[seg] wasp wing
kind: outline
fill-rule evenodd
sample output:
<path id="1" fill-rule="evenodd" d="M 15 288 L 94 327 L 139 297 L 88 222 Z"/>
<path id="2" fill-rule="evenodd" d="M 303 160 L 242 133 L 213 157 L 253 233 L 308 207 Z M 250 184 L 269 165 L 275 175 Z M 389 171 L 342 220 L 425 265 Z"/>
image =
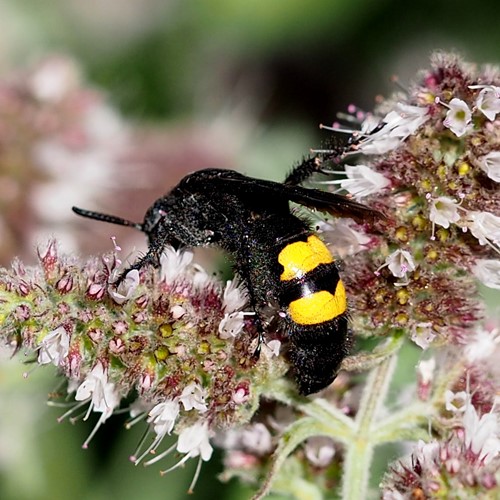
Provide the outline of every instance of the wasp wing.
<path id="1" fill-rule="evenodd" d="M 207 183 L 224 192 L 233 193 L 250 206 L 254 205 L 259 206 L 272 205 L 289 201 L 299 204 L 310 209 L 317 210 L 328 213 L 336 217 L 352 218 L 358 222 L 365 222 L 383 218 L 383 214 L 347 197 L 321 190 L 286 184 L 249 177 L 231 170 L 211 169 L 203 171 L 197 179 L 206 191 Z"/>

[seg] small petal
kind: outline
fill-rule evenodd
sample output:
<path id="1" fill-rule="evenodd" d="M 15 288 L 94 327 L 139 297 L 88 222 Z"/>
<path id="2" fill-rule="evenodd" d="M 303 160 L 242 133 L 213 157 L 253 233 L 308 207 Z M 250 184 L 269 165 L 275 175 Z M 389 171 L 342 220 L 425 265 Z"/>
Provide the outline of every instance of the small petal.
<path id="1" fill-rule="evenodd" d="M 453 199 L 446 197 L 439 197 L 432 200 L 431 205 L 429 218 L 433 223 L 446 228 L 450 227 L 450 223 L 455 223 L 460 219 L 459 208 L 459 204 Z"/>
<path id="2" fill-rule="evenodd" d="M 227 280 L 226 286 L 224 290 L 223 301 L 223 308 L 226 313 L 231 313 L 240 309 L 243 308 L 247 301 L 247 297 L 245 292 L 242 289 L 237 279 Z"/>
<path id="3" fill-rule="evenodd" d="M 432 342 L 437 335 L 433 329 L 433 324 L 430 322 L 425 322 L 423 323 L 418 323 L 413 327 L 411 335 L 411 339 L 413 342 L 424 350 L 428 349 Z"/>
<path id="4" fill-rule="evenodd" d="M 495 120 L 496 114 L 500 112 L 500 87 L 495 86 L 491 85 L 485 86 L 470 86 L 470 88 L 483 88 L 480 92 L 476 101 L 476 107 L 491 121 Z"/>
<path id="5" fill-rule="evenodd" d="M 115 389 L 115 385 L 108 381 L 107 374 L 102 364 L 98 362 L 78 388 L 75 396 L 75 400 L 82 401 L 89 399 L 91 400 L 90 406 L 86 419 L 91 411 L 100 412 L 107 417 L 111 415 L 114 409 L 118 406 L 120 398 Z"/>
<path id="6" fill-rule="evenodd" d="M 446 410 L 455 413 L 461 413 L 466 411 L 470 398 L 468 394 L 464 390 L 456 393 L 450 390 L 445 390 L 445 406 Z"/>
<path id="7" fill-rule="evenodd" d="M 222 339 L 228 339 L 232 337 L 236 337 L 242 330 L 244 326 L 244 312 L 239 311 L 229 314 L 225 314 L 219 325 L 218 332 L 219 330 L 219 337 Z"/>
<path id="8" fill-rule="evenodd" d="M 364 165 L 359 165 L 353 166 L 349 165 L 345 165 L 345 173 L 349 179 L 342 180 L 340 184 L 342 188 L 346 190 L 356 198 L 361 198 L 372 194 L 379 193 L 385 188 L 390 185 L 390 181 L 382 174 L 375 171 L 369 167 Z"/>
<path id="9" fill-rule="evenodd" d="M 453 132 L 457 137 L 461 137 L 468 130 L 468 126 L 471 121 L 472 114 L 467 104 L 462 99 L 454 98 L 449 103 L 447 107 L 449 108 L 444 121 L 443 124 Z"/>
<path id="10" fill-rule="evenodd" d="M 191 263 L 193 258 L 193 252 L 185 250 L 176 250 L 172 247 L 166 246 L 160 258 L 160 277 L 161 281 L 165 281 L 166 283 L 170 284 L 176 280 L 185 276 L 188 267 Z"/>
<path id="11" fill-rule="evenodd" d="M 208 408 L 206 403 L 205 398 L 207 394 L 205 389 L 202 388 L 198 383 L 192 383 L 187 386 L 183 390 L 181 395 L 179 398 L 179 402 L 183 405 L 185 410 L 188 411 L 192 409 L 197 409 L 200 413 L 204 413 Z"/>
<path id="12" fill-rule="evenodd" d="M 469 363 L 474 363 L 494 355 L 500 341 L 500 332 L 498 328 L 494 328 L 490 330 L 479 327 L 469 343 L 465 346 L 464 353 Z"/>
<path id="13" fill-rule="evenodd" d="M 117 304 L 122 304 L 129 300 L 133 295 L 139 284 L 139 270 L 134 269 L 129 271 L 126 276 L 116 289 L 113 284 L 110 284 L 108 288 L 108 292 L 113 299 Z"/>
<path id="14" fill-rule="evenodd" d="M 469 211 L 467 214 L 467 226 L 474 237 L 476 237 L 481 245 L 485 245 L 491 242 L 500 246 L 500 217 L 494 215 L 488 212 L 477 212 Z"/>
<path id="15" fill-rule="evenodd" d="M 327 223 L 322 221 L 318 224 L 323 233 L 326 242 L 334 244 L 334 253 L 341 258 L 351 255 L 353 255 L 365 249 L 367 244 L 371 241 L 371 238 L 365 234 L 351 227 L 352 221 L 344 218 L 339 218 Z"/>
<path id="16" fill-rule="evenodd" d="M 480 417 L 473 405 L 469 403 L 464 413 L 463 419 L 463 423 L 465 435 L 465 445 L 470 448 L 473 453 L 477 455 L 484 464 L 490 463 L 500 452 L 499 425 L 498 416 L 492 412 L 485 414 Z"/>
<path id="17" fill-rule="evenodd" d="M 432 381 L 436 365 L 435 357 L 429 359 L 420 361 L 417 367 L 417 370 L 419 377 L 420 382 L 426 384 Z"/>
<path id="18" fill-rule="evenodd" d="M 271 356 L 275 356 L 275 357 L 279 356 L 281 347 L 281 343 L 279 340 L 275 339 L 263 344 L 264 350 L 263 348 L 264 352 L 267 349 Z"/>
<path id="19" fill-rule="evenodd" d="M 500 289 L 500 260 L 490 259 L 478 259 L 472 269 L 472 271 L 476 278 L 489 288 Z"/>
<path id="20" fill-rule="evenodd" d="M 304 450 L 307 460 L 313 465 L 320 468 L 327 467 L 333 459 L 335 455 L 335 450 L 334 443 L 331 438 L 324 436 L 315 436 L 308 439 L 304 444 Z"/>
<path id="21" fill-rule="evenodd" d="M 258 455 L 263 455 L 269 453 L 272 449 L 272 437 L 267 427 L 261 423 L 255 423 L 244 429 L 242 435 L 242 443 L 246 451 L 254 453 Z"/>
<path id="22" fill-rule="evenodd" d="M 409 105 L 402 103 L 397 103 L 394 111 L 389 112 L 383 120 L 383 121 L 387 123 L 390 130 L 389 136 L 398 137 L 405 139 L 412 134 L 423 124 L 430 118 L 428 107 L 422 107 Z"/>
<path id="23" fill-rule="evenodd" d="M 208 424 L 198 422 L 192 426 L 185 428 L 180 432 L 176 449 L 180 453 L 184 453 L 187 457 L 192 458 L 200 456 L 203 461 L 208 461 L 211 457 L 213 449 L 209 441 L 209 435 Z"/>
<path id="24" fill-rule="evenodd" d="M 408 272 L 412 272 L 416 269 L 416 265 L 414 259 L 408 251 L 398 249 L 386 258 L 386 263 L 393 276 L 400 278 L 405 277 Z"/>
<path id="25" fill-rule="evenodd" d="M 486 174 L 489 178 L 496 182 L 500 182 L 500 151 L 492 151 L 480 159 L 480 167 Z"/>
<path id="26" fill-rule="evenodd" d="M 154 427 L 154 431 L 158 437 L 162 437 L 168 434 L 170 434 L 173 429 L 179 413 L 179 401 L 168 400 L 158 404 L 149 411 L 148 423 L 152 423 Z"/>
<path id="27" fill-rule="evenodd" d="M 70 337 L 63 325 L 45 335 L 39 346 L 38 362 L 42 365 L 51 363 L 57 366 L 66 358 L 69 352 Z"/>

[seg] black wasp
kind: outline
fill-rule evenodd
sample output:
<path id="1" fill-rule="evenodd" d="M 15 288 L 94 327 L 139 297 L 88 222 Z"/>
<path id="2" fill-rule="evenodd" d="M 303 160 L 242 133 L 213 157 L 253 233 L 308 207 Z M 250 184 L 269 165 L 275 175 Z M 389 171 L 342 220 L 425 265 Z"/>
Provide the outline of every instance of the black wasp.
<path id="1" fill-rule="evenodd" d="M 232 256 L 235 271 L 242 279 L 248 291 L 250 306 L 256 313 L 255 324 L 259 333 L 257 356 L 264 337 L 265 318 L 270 308 L 281 311 L 274 317 L 288 338 L 288 355 L 300 392 L 306 395 L 323 389 L 334 380 L 343 358 L 347 355 L 351 342 L 348 320 L 346 293 L 331 253 L 304 218 L 291 212 L 290 202 L 339 217 L 350 217 L 360 222 L 374 219 L 378 212 L 340 195 L 298 185 L 319 169 L 312 157 L 295 168 L 282 183 L 252 178 L 231 170 L 215 169 L 200 170 L 186 176 L 169 193 L 155 201 L 147 211 L 143 223 L 136 223 L 117 217 L 72 207 L 76 213 L 85 217 L 116 224 L 135 227 L 148 235 L 149 251 L 125 272 L 148 265 L 158 267 L 161 253 L 166 245 L 181 247 L 218 246 Z"/>

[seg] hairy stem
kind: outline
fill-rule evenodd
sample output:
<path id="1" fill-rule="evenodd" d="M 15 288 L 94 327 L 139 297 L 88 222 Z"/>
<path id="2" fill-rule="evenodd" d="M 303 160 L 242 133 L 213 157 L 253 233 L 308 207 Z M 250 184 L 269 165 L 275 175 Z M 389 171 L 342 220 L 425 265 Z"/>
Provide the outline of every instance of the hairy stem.
<path id="1" fill-rule="evenodd" d="M 354 439 L 347 445 L 346 450 L 342 488 L 342 500 L 357 500 L 366 498 L 369 479 L 369 473 L 375 444 L 372 438 L 373 428 L 379 411 L 386 397 L 387 393 L 397 361 L 397 356 L 393 355 L 385 360 L 370 373 L 365 386 L 358 413 L 355 420 L 356 428 L 354 432 Z"/>

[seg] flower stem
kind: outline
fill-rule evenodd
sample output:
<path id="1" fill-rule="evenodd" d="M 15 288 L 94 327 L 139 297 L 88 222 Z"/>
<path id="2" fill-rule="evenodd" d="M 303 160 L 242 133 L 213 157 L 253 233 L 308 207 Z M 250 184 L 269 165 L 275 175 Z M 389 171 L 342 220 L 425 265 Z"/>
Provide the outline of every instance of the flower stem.
<path id="1" fill-rule="evenodd" d="M 354 434 L 355 438 L 347 445 L 345 459 L 341 499 L 346 500 L 358 500 L 366 498 L 370 469 L 374 448 L 376 444 L 372 438 L 373 427 L 379 410 L 385 399 L 397 361 L 397 355 L 387 358 L 370 373 L 365 386 L 358 413 L 355 420 L 356 430 Z"/>

